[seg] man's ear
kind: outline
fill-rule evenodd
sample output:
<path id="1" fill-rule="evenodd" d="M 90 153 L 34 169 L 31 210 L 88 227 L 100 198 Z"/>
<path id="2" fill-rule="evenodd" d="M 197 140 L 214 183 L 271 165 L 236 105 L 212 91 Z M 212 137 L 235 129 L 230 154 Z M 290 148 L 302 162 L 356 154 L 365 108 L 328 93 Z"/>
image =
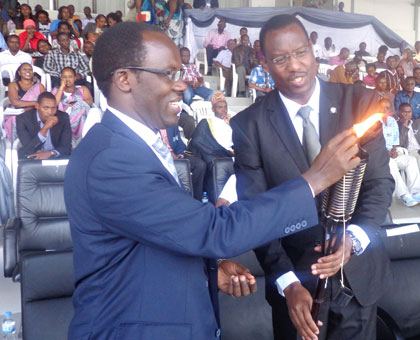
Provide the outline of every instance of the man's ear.
<path id="1" fill-rule="evenodd" d="M 127 70 L 125 69 L 118 69 L 118 70 L 114 72 L 112 81 L 115 86 L 121 91 L 127 93 L 131 91 L 131 85 L 130 81 L 133 81 L 134 75 Z"/>
<path id="2" fill-rule="evenodd" d="M 39 103 L 37 102 L 36 101 L 35 106 L 36 110 L 39 110 Z"/>

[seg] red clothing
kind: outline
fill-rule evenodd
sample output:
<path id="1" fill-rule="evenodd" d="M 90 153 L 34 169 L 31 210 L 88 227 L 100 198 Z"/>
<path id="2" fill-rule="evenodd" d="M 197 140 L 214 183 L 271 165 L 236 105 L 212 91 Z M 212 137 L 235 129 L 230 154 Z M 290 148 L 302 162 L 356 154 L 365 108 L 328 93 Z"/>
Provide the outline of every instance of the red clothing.
<path id="1" fill-rule="evenodd" d="M 30 41 L 30 47 L 35 50 L 37 50 L 37 45 L 39 40 L 44 39 L 42 40 L 47 40 L 45 36 L 39 32 L 35 32 L 34 35 L 34 36 Z M 28 35 L 27 31 L 25 31 L 20 34 L 19 33 L 20 45 L 20 49 L 22 50 L 26 42 Z"/>

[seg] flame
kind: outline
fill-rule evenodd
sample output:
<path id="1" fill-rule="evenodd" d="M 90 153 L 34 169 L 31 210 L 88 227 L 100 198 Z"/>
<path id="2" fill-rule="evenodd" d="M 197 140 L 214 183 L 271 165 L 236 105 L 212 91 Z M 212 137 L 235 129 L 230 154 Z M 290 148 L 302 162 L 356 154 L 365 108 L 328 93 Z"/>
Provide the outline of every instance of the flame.
<path id="1" fill-rule="evenodd" d="M 381 113 L 375 113 L 364 121 L 360 123 L 354 125 L 353 128 L 358 138 L 362 137 L 365 133 L 367 131 L 378 121 L 385 115 Z"/>

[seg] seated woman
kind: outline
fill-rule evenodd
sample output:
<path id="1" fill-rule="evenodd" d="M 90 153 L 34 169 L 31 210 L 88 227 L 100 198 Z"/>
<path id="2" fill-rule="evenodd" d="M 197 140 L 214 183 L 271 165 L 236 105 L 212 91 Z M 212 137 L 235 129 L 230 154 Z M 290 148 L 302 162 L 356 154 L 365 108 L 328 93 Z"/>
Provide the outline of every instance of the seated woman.
<path id="1" fill-rule="evenodd" d="M 74 31 L 72 27 L 68 22 L 62 21 L 58 24 L 58 33 L 59 33 L 63 32 L 69 34 L 71 40 L 70 43 L 70 51 L 76 52 L 80 50 L 81 46 L 81 43 L 79 39 L 74 35 Z M 54 39 L 52 42 L 52 49 L 58 49 L 59 47 L 57 40 L 58 39 Z"/>
<path id="2" fill-rule="evenodd" d="M 13 108 L 21 108 L 26 111 L 34 108 L 37 102 L 38 96 L 45 91 L 44 87 L 34 76 L 33 67 L 27 63 L 22 63 L 16 72 L 15 81 L 9 84 L 8 91 L 8 97 Z M 4 128 L 6 132 L 6 137 L 12 141 L 17 138 L 16 129 L 16 116 L 6 116 L 4 122 Z"/>
<path id="3" fill-rule="evenodd" d="M 20 44 L 20 49 L 23 51 L 31 54 L 37 51 L 37 45 L 40 39 L 41 40 L 45 40 L 46 38 L 42 33 L 38 32 L 36 26 L 35 21 L 31 19 L 28 19 L 24 21 L 24 27 L 25 31 L 19 34 Z"/>
<path id="4" fill-rule="evenodd" d="M 44 10 L 39 10 L 41 11 L 37 11 L 35 17 L 35 21 L 37 25 L 38 31 L 41 33 L 46 37 L 48 37 L 50 32 L 51 21 L 50 21 L 48 12 Z"/>
<path id="5" fill-rule="evenodd" d="M 46 40 L 39 40 L 37 46 L 38 53 L 35 55 L 32 56 L 35 58 L 34 65 L 42 69 L 43 69 L 43 65 L 44 63 L 45 57 L 52 48 L 51 44 Z"/>
<path id="6" fill-rule="evenodd" d="M 108 28 L 104 26 L 106 25 L 107 21 L 105 16 L 99 13 L 95 19 L 95 23 L 88 23 L 84 29 L 82 33 L 82 37 L 86 40 L 88 40 L 94 43 L 103 32 Z"/>
<path id="7" fill-rule="evenodd" d="M 88 88 L 85 86 L 75 86 L 76 76 L 76 71 L 68 66 L 61 71 L 61 82 L 59 88 L 55 88 L 51 91 L 56 97 L 58 105 L 58 110 L 64 111 L 68 113 L 70 117 L 70 122 L 72 130 L 72 145 L 74 149 L 80 141 L 82 136 L 83 125 L 85 121 L 91 105 L 93 104 L 93 99 Z"/>

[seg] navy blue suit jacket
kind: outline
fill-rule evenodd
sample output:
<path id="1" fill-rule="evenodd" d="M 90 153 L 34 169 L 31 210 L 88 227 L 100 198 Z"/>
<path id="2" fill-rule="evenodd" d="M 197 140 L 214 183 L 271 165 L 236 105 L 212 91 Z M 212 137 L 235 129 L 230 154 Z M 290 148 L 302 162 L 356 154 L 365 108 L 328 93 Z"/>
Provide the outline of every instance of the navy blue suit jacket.
<path id="1" fill-rule="evenodd" d="M 318 223 L 316 208 L 309 185 L 300 176 L 248 201 L 234 203 L 229 207 L 214 208 L 211 204 L 203 205 L 182 189 L 143 140 L 110 112 L 106 112 L 101 123 L 94 126 L 75 150 L 67 168 L 65 183 L 65 197 L 74 246 L 75 288 L 73 299 L 75 314 L 69 329 L 69 340 L 80 339 L 205 340 L 214 339 L 218 336 L 217 308 L 212 304 L 210 292 L 217 292 L 217 281 L 208 278 L 207 259 L 233 257 L 275 239 L 307 228 Z"/>
<path id="2" fill-rule="evenodd" d="M 186 147 L 181 138 L 178 126 L 174 126 L 166 129 L 168 140 L 171 147 L 176 155 L 183 154 L 184 154 Z"/>

